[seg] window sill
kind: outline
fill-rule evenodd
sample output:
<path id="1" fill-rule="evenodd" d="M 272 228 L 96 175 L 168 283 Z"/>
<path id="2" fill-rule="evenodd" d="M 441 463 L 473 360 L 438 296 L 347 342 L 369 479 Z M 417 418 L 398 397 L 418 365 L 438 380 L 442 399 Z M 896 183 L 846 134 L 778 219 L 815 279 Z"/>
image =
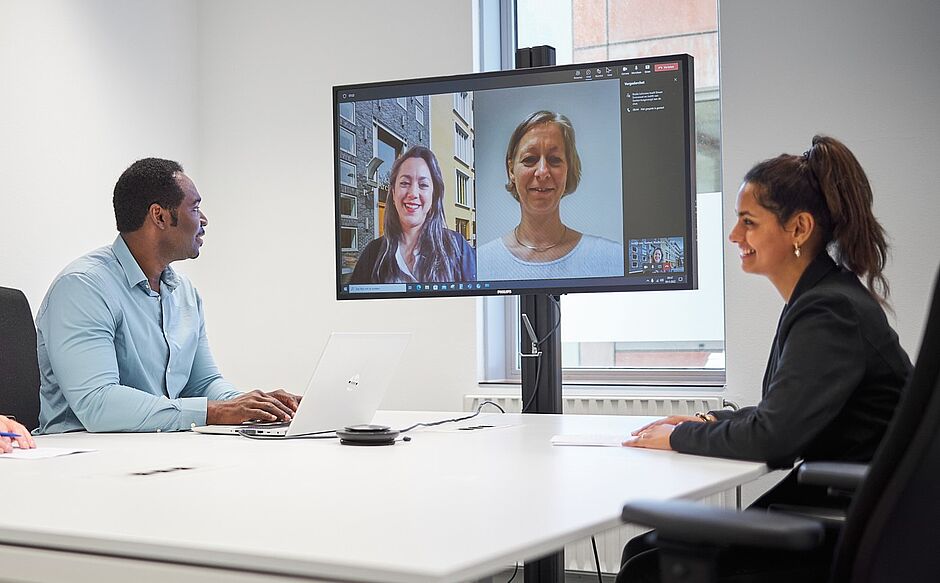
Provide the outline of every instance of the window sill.
<path id="1" fill-rule="evenodd" d="M 458 162 L 464 166 L 468 171 L 471 167 L 471 163 L 461 158 L 457 155 L 454 155 L 454 160 Z"/>
<path id="2" fill-rule="evenodd" d="M 726 383 L 725 370 L 648 370 L 616 371 L 604 369 L 567 371 L 563 375 L 563 387 L 615 387 L 626 388 L 639 386 L 672 388 L 685 386 L 704 387 L 723 387 Z M 483 384 L 495 383 L 500 384 L 513 384 L 517 385 L 521 382 L 518 376 L 508 378 L 479 381 Z"/>
<path id="3" fill-rule="evenodd" d="M 641 391 L 645 392 L 652 391 L 667 393 L 677 390 L 686 391 L 701 391 L 713 394 L 715 390 L 722 391 L 726 388 L 724 384 L 713 385 L 698 383 L 691 383 L 668 385 L 649 383 L 609 383 L 563 382 L 563 391 L 570 391 L 574 394 L 581 393 L 588 393 L 609 392 L 613 394 L 621 394 L 625 391 Z M 518 380 L 504 379 L 505 380 L 478 381 L 477 386 L 484 390 L 510 394 L 518 390 L 521 384 Z"/>

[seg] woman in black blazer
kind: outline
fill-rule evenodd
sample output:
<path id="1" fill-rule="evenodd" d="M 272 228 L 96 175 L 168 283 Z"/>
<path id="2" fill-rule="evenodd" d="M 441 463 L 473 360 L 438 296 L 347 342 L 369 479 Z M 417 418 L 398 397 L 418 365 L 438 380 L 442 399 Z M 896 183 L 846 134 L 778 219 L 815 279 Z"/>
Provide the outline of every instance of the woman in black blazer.
<path id="1" fill-rule="evenodd" d="M 669 416 L 638 429 L 624 445 L 722 457 L 762 461 L 775 468 L 789 467 L 799 458 L 865 462 L 870 461 L 890 421 L 912 367 L 884 313 L 890 287 L 882 272 L 888 254 L 885 232 L 872 213 L 872 193 L 866 174 L 846 145 L 830 137 L 815 136 L 811 148 L 801 156 L 783 155 L 760 163 L 747 173 L 737 199 L 737 221 L 728 238 L 738 247 L 743 271 L 768 277 L 786 303 L 780 318 L 763 380 L 761 402 L 737 411 L 711 411 L 693 416 Z M 803 505 L 830 504 L 824 488 L 798 487 L 793 472 L 754 504 L 762 508 L 774 502 Z M 624 562 L 650 546 L 633 539 L 624 551 Z"/>

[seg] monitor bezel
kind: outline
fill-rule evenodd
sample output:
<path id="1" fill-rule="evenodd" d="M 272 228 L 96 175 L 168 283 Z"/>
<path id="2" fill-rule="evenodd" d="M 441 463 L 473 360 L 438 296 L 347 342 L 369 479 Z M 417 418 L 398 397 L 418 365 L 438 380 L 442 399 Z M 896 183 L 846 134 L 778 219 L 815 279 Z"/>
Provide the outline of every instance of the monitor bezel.
<path id="1" fill-rule="evenodd" d="M 686 291 L 698 289 L 697 222 L 697 200 L 695 165 L 695 119 L 694 58 L 686 53 L 626 59 L 620 59 L 563 65 L 453 75 L 403 79 L 332 86 L 333 119 L 333 165 L 335 290 L 337 300 L 389 299 L 437 297 L 468 297 L 537 294 L 599 293 L 649 291 Z M 613 278 L 577 278 L 550 280 L 554 285 L 543 285 L 547 280 L 514 280 L 511 285 L 501 286 L 491 285 L 485 288 L 447 289 L 395 292 L 343 292 L 341 233 L 342 224 L 340 178 L 340 128 L 339 115 L 340 95 L 368 89 L 439 83 L 458 84 L 462 81 L 555 72 L 574 71 L 580 69 L 678 61 L 682 61 L 681 73 L 684 113 L 683 125 L 686 150 L 684 163 L 686 177 L 687 223 L 684 246 L 686 260 L 685 281 L 665 284 L 659 283 L 624 283 L 627 274 Z M 602 283 L 572 286 L 570 282 L 577 281 L 617 279 L 612 283 Z M 402 92 L 410 96 L 414 92 Z"/>

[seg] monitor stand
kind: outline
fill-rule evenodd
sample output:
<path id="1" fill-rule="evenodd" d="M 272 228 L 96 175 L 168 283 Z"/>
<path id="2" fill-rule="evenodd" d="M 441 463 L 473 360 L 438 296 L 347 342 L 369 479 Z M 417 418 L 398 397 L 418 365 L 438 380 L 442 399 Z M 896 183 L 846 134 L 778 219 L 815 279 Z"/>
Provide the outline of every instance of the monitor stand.
<path id="1" fill-rule="evenodd" d="M 521 365 L 523 413 L 562 414 L 562 380 L 560 325 L 561 312 L 558 298 L 543 294 L 525 294 L 520 297 L 520 313 L 526 317 L 522 320 L 521 347 L 522 361 Z M 565 570 L 564 549 L 535 561 L 526 562 L 524 568 L 524 583 L 563 583 Z M 516 68 L 524 68 L 555 65 L 555 48 L 545 45 L 517 49 L 515 57 Z M 555 508 L 545 508 L 544 512 L 556 512 Z M 526 318 L 531 328 L 526 325 Z"/>
<path id="2" fill-rule="evenodd" d="M 562 414 L 562 376 L 560 328 L 561 310 L 558 296 L 543 294 L 525 294 L 520 296 L 521 343 L 522 413 Z M 527 561 L 524 566 L 524 583 L 563 583 L 565 570 L 564 549 L 533 561 Z M 544 512 L 557 512 L 556 508 L 545 508 Z"/>
<path id="3" fill-rule="evenodd" d="M 562 414 L 562 374 L 560 328 L 561 311 L 559 297 L 546 294 L 522 294 L 520 298 L 521 343 L 522 413 Z"/>

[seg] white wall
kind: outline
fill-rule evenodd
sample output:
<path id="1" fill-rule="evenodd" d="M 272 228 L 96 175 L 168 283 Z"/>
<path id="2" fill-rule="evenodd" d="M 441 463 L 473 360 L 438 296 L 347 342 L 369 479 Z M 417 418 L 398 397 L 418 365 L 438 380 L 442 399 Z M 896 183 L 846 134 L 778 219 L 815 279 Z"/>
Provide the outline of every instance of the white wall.
<path id="1" fill-rule="evenodd" d="M 0 0 L 0 194 L 5 215 L 0 236 L 0 284 L 24 289 L 35 311 L 54 275 L 70 260 L 115 238 L 111 193 L 119 173 L 136 158 L 151 155 L 179 159 L 199 187 L 210 222 L 201 259 L 176 265 L 191 276 L 205 298 L 211 344 L 226 376 L 243 387 L 283 386 L 302 391 L 330 331 L 412 331 L 414 336 L 384 408 L 461 409 L 461 396 L 476 384 L 475 303 L 468 299 L 337 302 L 334 298 L 331 85 L 470 72 L 473 66 L 472 2 L 348 0 L 343 3 L 263 0 L 143 1 L 113 0 L 58 1 Z"/>
<path id="2" fill-rule="evenodd" d="M 226 375 L 244 386 L 271 387 L 274 382 L 302 391 L 330 331 L 413 331 L 402 370 L 394 377 L 383 408 L 461 410 L 463 394 L 476 385 L 475 305 L 473 299 L 335 301 L 334 215 L 331 86 L 341 84 L 471 72 L 473 65 L 471 3 L 430 0 L 329 2 L 245 0 L 210 0 L 200 4 L 200 148 L 205 174 L 199 184 L 210 222 L 202 259 L 187 267 L 204 296 L 212 345 Z"/>
<path id="3" fill-rule="evenodd" d="M 475 325 L 473 300 L 335 302 L 333 298 L 333 264 L 330 85 L 472 70 L 471 2 L 353 0 L 342 3 L 235 1 L 1 0 L 0 5 L 0 202 L 5 213 L 0 234 L 0 285 L 24 288 L 35 310 L 52 278 L 71 258 L 114 238 L 110 193 L 118 174 L 135 158 L 147 155 L 171 156 L 183 162 L 203 193 L 210 224 L 202 258 L 184 265 L 206 298 L 212 344 L 227 376 L 244 386 L 303 386 L 329 330 L 412 330 L 416 336 L 384 407 L 457 409 L 475 379 Z M 933 190 L 940 139 L 939 95 L 940 7 L 935 1 L 797 0 L 779 6 L 769 18 L 767 4 L 741 0 L 723 0 L 720 4 L 726 221 L 731 217 L 735 185 L 753 162 L 785 151 L 802 153 L 814 132 L 826 132 L 845 140 L 859 156 L 875 187 L 876 211 L 894 241 L 889 273 L 902 343 L 913 354 L 919 344 L 927 295 L 940 258 L 935 232 L 940 206 Z M 741 274 L 733 248 L 725 247 L 729 396 L 746 404 L 755 402 L 781 299 L 764 279 Z"/>
<path id="4" fill-rule="evenodd" d="M 196 28 L 194 4 L 181 0 L 160 2 L 102 0 L 33 2 L 28 0 L 0 0 L 0 181 L 0 208 L 4 212 L 0 229 L 0 285 L 24 289 L 35 312 L 52 278 L 66 263 L 84 252 L 111 242 L 116 235 L 111 198 L 116 177 L 137 157 L 156 155 L 177 157 L 195 170 L 199 162 L 196 140 Z"/>
<path id="5" fill-rule="evenodd" d="M 735 194 L 742 176 L 755 162 L 785 152 L 798 154 L 809 148 L 813 133 L 826 133 L 844 141 L 856 153 L 874 188 L 875 212 L 890 236 L 893 247 L 886 272 L 892 287 L 892 300 L 902 344 L 913 358 L 919 345 L 926 311 L 926 301 L 940 262 L 937 226 L 940 221 L 940 199 L 936 192 L 940 131 L 937 97 L 940 93 L 940 4 L 934 0 L 795 0 L 774 4 L 749 0 L 720 0 L 720 27 L 724 201 L 726 226 L 732 220 Z M 751 405 L 760 398 L 760 384 L 776 320 L 784 302 L 765 279 L 741 273 L 735 249 L 727 245 L 725 256 L 726 339 L 729 397 Z"/>

